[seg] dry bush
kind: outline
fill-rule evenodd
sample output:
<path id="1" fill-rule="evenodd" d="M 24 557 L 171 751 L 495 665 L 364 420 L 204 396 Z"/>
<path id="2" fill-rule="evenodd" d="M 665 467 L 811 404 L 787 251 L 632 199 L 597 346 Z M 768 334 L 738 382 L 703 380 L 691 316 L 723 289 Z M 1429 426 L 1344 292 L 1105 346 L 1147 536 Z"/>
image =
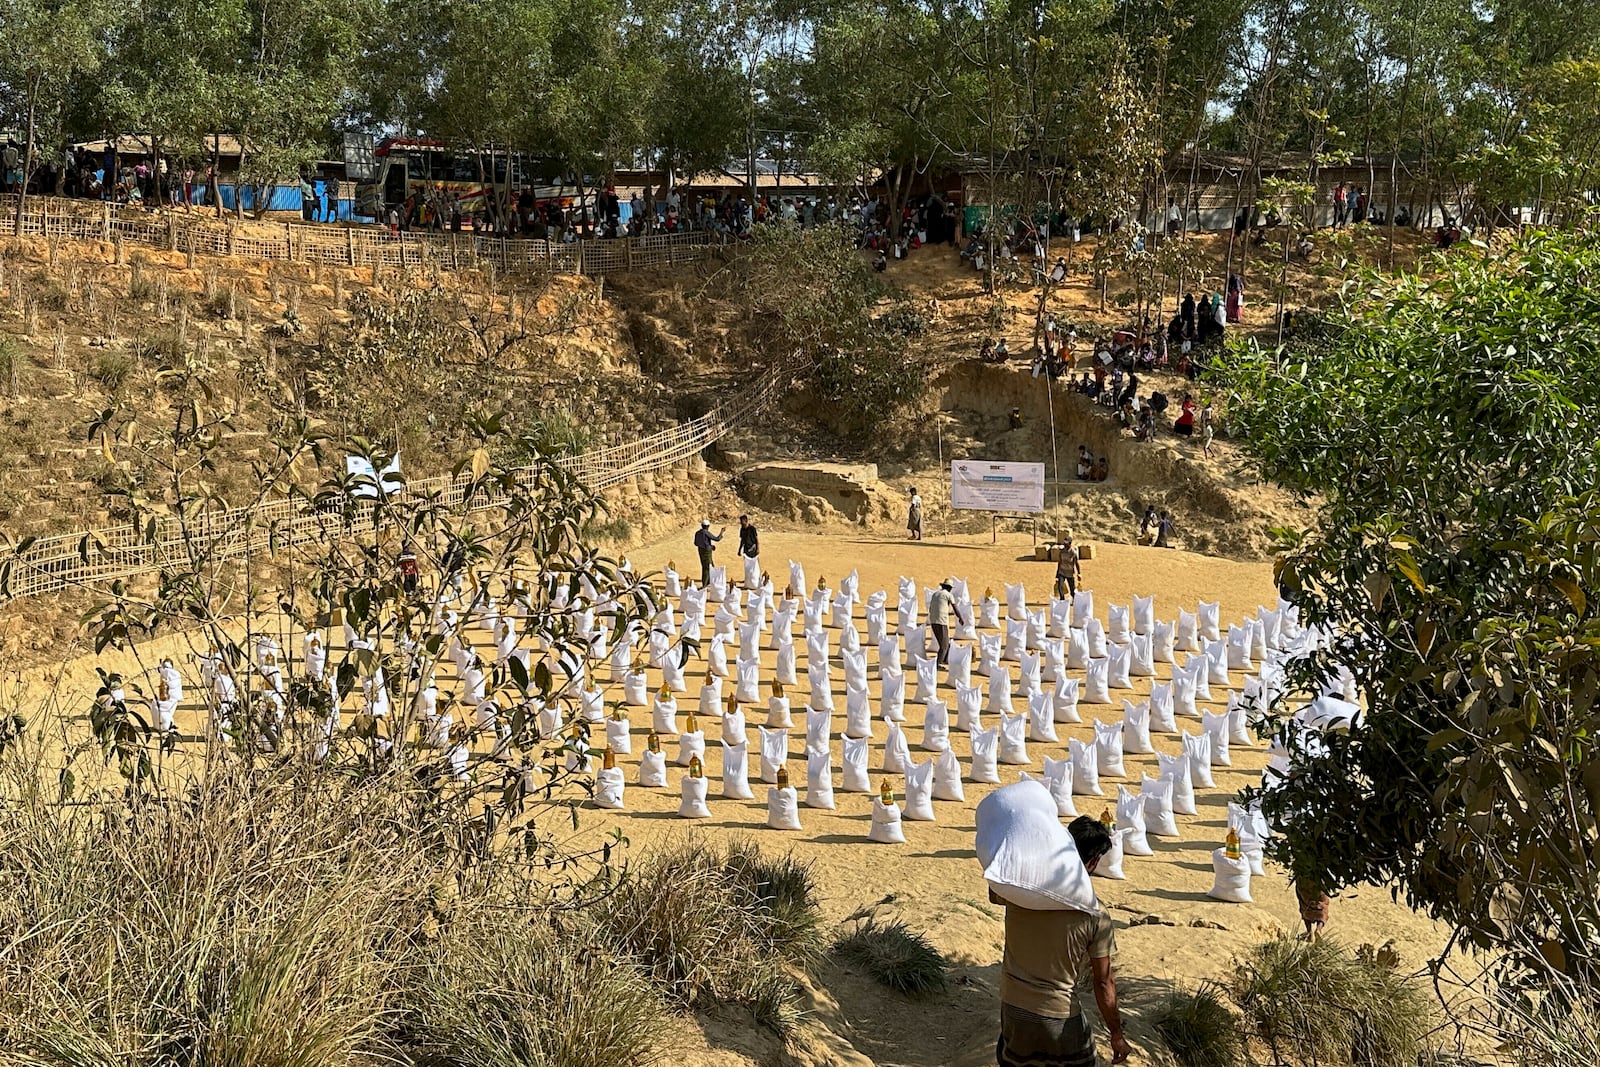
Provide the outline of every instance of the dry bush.
<path id="1" fill-rule="evenodd" d="M 948 964 L 944 957 L 923 934 L 912 930 L 901 920 L 883 921 L 869 917 L 835 944 L 833 951 L 839 959 L 859 969 L 879 983 L 905 995 L 917 998 L 932 996 L 944 992 L 948 986 Z"/>
<path id="2" fill-rule="evenodd" d="M 1308 942 L 1279 938 L 1256 946 L 1237 963 L 1229 992 L 1247 1021 L 1281 1062 L 1312 1063 L 1350 1063 L 1360 1067 L 1388 1067 L 1417 1061 L 1433 1014 L 1427 993 L 1370 950 L 1352 954 L 1331 938 Z"/>
<path id="3" fill-rule="evenodd" d="M 688 1007 L 730 1002 L 750 1008 L 761 1022 L 782 1033 L 795 1020 L 789 969 L 814 962 L 821 945 L 820 923 L 810 867 L 789 857 L 772 859 L 751 844 L 734 843 L 719 852 L 699 843 L 653 852 L 634 865 L 620 888 L 599 907 L 598 935 L 633 958 L 674 1000 Z"/>
<path id="4" fill-rule="evenodd" d="M 204 1063 L 211 1067 L 319 1067 L 382 1051 L 406 944 L 429 910 L 429 890 L 441 875 L 440 862 L 409 823 L 405 789 L 382 779 L 359 787 L 335 776 L 289 770 L 266 778 L 224 771 L 166 803 L 70 807 L 54 803 L 26 781 L 0 813 L 0 946 L 0 1044 L 19 1057 L 52 1067 L 146 1062 Z"/>
<path id="5" fill-rule="evenodd" d="M 1154 1028 L 1181 1067 L 1236 1067 L 1243 1062 L 1244 1046 L 1238 1018 L 1225 1001 L 1222 989 L 1208 982 L 1192 993 L 1176 992 L 1154 1020 Z"/>
<path id="6" fill-rule="evenodd" d="M 571 930 L 560 932 L 530 916 L 495 911 L 457 925 L 435 946 L 407 998 L 411 1001 L 404 1029 L 411 1052 L 423 1060 L 468 1067 L 642 1067 L 662 1062 L 670 1049 L 671 1029 L 664 998 L 650 981 L 628 961 Z"/>
<path id="7" fill-rule="evenodd" d="M 1498 1022 L 1502 1047 L 1512 1055 L 1518 1067 L 1553 1067 L 1557 1065 L 1592 1067 L 1600 1064 L 1600 990 L 1582 981 L 1568 981 L 1540 990 L 1503 989 L 1500 1000 L 1501 1016 Z"/>

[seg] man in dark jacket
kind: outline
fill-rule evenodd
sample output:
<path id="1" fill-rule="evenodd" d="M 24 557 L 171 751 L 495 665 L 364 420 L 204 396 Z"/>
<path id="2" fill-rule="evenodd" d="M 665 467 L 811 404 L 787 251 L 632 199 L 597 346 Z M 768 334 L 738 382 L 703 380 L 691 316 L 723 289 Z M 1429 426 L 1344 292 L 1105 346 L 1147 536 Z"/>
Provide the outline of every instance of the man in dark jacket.
<path id="1" fill-rule="evenodd" d="M 739 547 L 738 551 L 740 556 L 753 559 L 759 557 L 758 529 L 747 514 L 742 514 L 739 518 L 740 525 L 739 534 Z"/>
<path id="2" fill-rule="evenodd" d="M 702 588 L 709 585 L 710 572 L 713 562 L 714 544 L 720 540 L 725 532 L 713 535 L 710 529 L 710 519 L 703 519 L 694 538 L 694 543 L 698 553 L 702 569 L 701 583 Z"/>

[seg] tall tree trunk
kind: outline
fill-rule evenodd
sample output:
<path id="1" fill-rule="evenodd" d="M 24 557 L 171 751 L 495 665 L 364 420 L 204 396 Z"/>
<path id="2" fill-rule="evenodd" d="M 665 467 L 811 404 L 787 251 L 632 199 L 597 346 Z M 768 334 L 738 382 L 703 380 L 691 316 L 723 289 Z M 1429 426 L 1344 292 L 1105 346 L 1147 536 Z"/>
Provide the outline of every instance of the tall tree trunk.
<path id="1" fill-rule="evenodd" d="M 27 120 L 22 176 L 15 216 L 15 234 L 19 239 L 22 235 L 23 217 L 35 152 L 36 121 L 37 101 L 40 88 L 40 79 L 36 78 L 31 81 L 28 91 Z"/>
<path id="2" fill-rule="evenodd" d="M 208 179 L 214 207 L 215 217 L 219 219 L 223 216 L 223 206 L 221 192 L 220 153 L 220 133 L 214 131 L 212 138 L 212 149 L 210 171 Z"/>

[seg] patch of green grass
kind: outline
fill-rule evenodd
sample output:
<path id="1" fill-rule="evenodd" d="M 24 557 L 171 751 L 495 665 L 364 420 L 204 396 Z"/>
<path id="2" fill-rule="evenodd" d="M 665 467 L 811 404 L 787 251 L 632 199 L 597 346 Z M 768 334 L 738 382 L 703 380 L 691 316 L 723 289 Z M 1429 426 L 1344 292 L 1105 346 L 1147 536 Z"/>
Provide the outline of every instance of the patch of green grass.
<path id="1" fill-rule="evenodd" d="M 120 351 L 104 350 L 95 356 L 88 369 L 89 377 L 99 383 L 109 392 L 116 393 L 126 384 L 134 369 L 134 360 L 128 355 Z"/>
<path id="2" fill-rule="evenodd" d="M 0 336 L 0 389 L 7 395 L 15 395 L 21 388 L 28 361 L 14 341 L 9 337 Z"/>
<path id="3" fill-rule="evenodd" d="M 923 934 L 913 931 L 900 920 L 881 922 L 875 918 L 869 918 L 859 924 L 854 931 L 836 942 L 833 951 L 837 958 L 859 969 L 880 983 L 908 996 L 920 998 L 942 993 L 948 988 L 948 962 Z"/>
<path id="4" fill-rule="evenodd" d="M 625 543 L 631 537 L 633 530 L 632 525 L 626 518 L 617 517 L 613 518 L 597 519 L 588 524 L 584 532 L 586 537 L 592 540 L 613 544 Z"/>

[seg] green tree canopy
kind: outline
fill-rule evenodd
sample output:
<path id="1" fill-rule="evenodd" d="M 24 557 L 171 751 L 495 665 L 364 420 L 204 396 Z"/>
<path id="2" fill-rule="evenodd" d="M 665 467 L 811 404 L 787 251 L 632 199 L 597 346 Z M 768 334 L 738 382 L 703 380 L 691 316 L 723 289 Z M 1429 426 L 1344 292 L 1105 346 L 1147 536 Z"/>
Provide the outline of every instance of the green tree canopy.
<path id="1" fill-rule="evenodd" d="M 1282 584 L 1308 621 L 1336 635 L 1331 648 L 1294 668 L 1294 682 L 1313 689 L 1338 663 L 1350 667 L 1368 706 L 1361 726 L 1299 752 L 1296 774 L 1265 792 L 1265 811 L 1283 831 L 1275 848 L 1300 876 L 1329 887 L 1387 885 L 1479 944 L 1514 951 L 1523 964 L 1593 974 L 1600 963 L 1600 750 L 1598 586 L 1600 533 L 1593 518 L 1600 464 L 1592 422 L 1600 400 L 1600 299 L 1591 283 L 1600 267 L 1600 234 L 1530 233 L 1504 255 L 1450 254 L 1427 274 L 1360 278 L 1321 336 L 1276 350 L 1242 349 L 1229 373 L 1235 396 L 1231 414 L 1270 476 L 1321 501 L 1315 528 L 1290 540 L 1282 560 Z"/>

